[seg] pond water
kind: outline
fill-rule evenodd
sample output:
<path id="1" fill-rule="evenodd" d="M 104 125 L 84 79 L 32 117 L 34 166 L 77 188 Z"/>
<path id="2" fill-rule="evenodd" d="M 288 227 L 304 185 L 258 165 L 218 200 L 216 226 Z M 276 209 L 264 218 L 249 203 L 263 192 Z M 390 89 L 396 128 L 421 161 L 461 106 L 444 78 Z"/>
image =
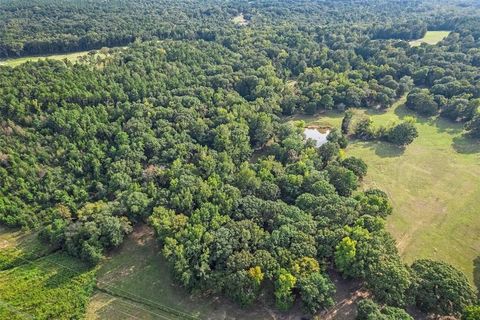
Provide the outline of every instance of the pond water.
<path id="1" fill-rule="evenodd" d="M 327 137 L 330 132 L 330 129 L 309 128 L 305 128 L 304 130 L 304 134 L 306 138 L 307 139 L 311 139 L 315 140 L 317 148 L 318 147 L 319 147 L 325 143 L 327 142 Z"/>

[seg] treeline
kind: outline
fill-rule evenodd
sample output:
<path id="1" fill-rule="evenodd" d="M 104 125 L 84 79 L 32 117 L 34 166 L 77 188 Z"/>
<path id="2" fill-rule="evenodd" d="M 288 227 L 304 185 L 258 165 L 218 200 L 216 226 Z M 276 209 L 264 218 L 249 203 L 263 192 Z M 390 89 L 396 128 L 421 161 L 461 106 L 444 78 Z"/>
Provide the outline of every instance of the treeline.
<path id="1" fill-rule="evenodd" d="M 409 21 L 402 24 L 394 24 L 390 26 L 375 26 L 372 31 L 372 39 L 390 39 L 413 40 L 423 38 L 427 31 L 427 23 L 420 21 Z"/>

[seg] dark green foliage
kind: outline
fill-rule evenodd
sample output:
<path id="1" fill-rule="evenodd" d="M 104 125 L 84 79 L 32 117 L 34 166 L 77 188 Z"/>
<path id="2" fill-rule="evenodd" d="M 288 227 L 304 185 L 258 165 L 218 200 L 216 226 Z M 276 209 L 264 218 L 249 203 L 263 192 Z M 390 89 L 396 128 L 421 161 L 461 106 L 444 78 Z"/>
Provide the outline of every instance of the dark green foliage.
<path id="1" fill-rule="evenodd" d="M 433 97 L 427 89 L 415 89 L 408 95 L 406 105 L 409 108 L 418 112 L 423 115 L 428 116 L 435 115 L 438 111 L 438 104 L 434 101 Z"/>
<path id="2" fill-rule="evenodd" d="M 336 128 L 335 128 L 331 130 L 327 137 L 327 139 L 329 142 L 333 142 L 338 144 L 340 148 L 344 149 L 347 147 L 348 143 L 348 141 L 346 137 L 343 132 L 341 132 Z"/>
<path id="3" fill-rule="evenodd" d="M 367 173 L 368 167 L 366 163 L 362 160 L 358 158 L 354 157 L 348 157 L 342 161 L 342 166 L 350 170 L 360 179 L 362 179 Z"/>
<path id="4" fill-rule="evenodd" d="M 398 257 L 391 256 L 393 257 L 383 257 L 377 262 L 368 273 L 366 280 L 368 287 L 374 295 L 375 299 L 389 305 L 404 307 L 410 303 L 410 300 L 408 296 L 408 291 L 411 285 L 411 276 L 409 270 L 401 261 Z"/>
<path id="5" fill-rule="evenodd" d="M 375 216 L 379 216 L 384 218 L 391 214 L 393 209 L 391 204 L 386 193 L 381 190 L 375 189 L 371 189 L 364 192 L 364 194 L 357 197 L 359 201 L 360 209 L 361 214 Z"/>
<path id="6" fill-rule="evenodd" d="M 405 146 L 413 142 L 418 136 L 418 132 L 414 124 L 409 122 L 404 122 L 397 125 L 392 128 L 387 132 L 386 137 L 387 141 L 400 146 Z"/>
<path id="7" fill-rule="evenodd" d="M 120 217 L 112 215 L 111 207 L 108 204 L 101 202 L 86 205 L 79 211 L 73 222 L 69 223 L 62 219 L 55 219 L 51 224 L 46 226 L 42 231 L 40 236 L 55 246 L 60 248 L 64 248 L 71 254 L 96 265 L 103 256 L 103 251 L 117 246 L 121 244 L 125 235 L 129 233 L 132 229 L 130 223 L 126 217 Z"/>
<path id="8" fill-rule="evenodd" d="M 369 299 L 365 299 L 360 301 L 357 305 L 357 320 L 414 320 L 411 316 L 402 309 L 397 308 L 388 306 L 382 307 L 377 304 L 373 301 Z"/>
<path id="9" fill-rule="evenodd" d="M 369 118 L 366 118 L 359 120 L 354 130 L 354 136 L 359 139 L 364 140 L 372 140 L 376 138 L 377 134 L 374 129 L 372 120 Z"/>
<path id="10" fill-rule="evenodd" d="M 343 167 L 335 165 L 330 165 L 327 169 L 329 175 L 330 183 L 335 187 L 337 191 L 340 195 L 347 196 L 351 195 L 354 190 L 358 187 L 358 178 L 353 171 Z"/>
<path id="11" fill-rule="evenodd" d="M 480 138 L 480 114 L 477 114 L 472 120 L 467 123 L 466 123 L 465 127 L 467 131 L 471 136 L 476 138 Z"/>
<path id="12" fill-rule="evenodd" d="M 353 117 L 353 113 L 351 110 L 347 110 L 345 113 L 344 117 L 342 120 L 341 127 L 341 133 L 347 135 L 349 132 L 351 121 Z"/>
<path id="13" fill-rule="evenodd" d="M 335 287 L 328 277 L 324 276 L 318 272 L 313 272 L 299 279 L 298 284 L 300 295 L 306 309 L 309 313 L 313 313 L 324 308 L 330 307 L 335 303 L 332 297 L 335 291 Z"/>
<path id="14" fill-rule="evenodd" d="M 478 300 L 473 289 L 464 275 L 452 266 L 446 263 L 429 260 L 417 260 L 412 265 L 413 279 L 412 296 L 415 298 L 416 304 L 421 310 L 442 315 L 460 315 L 466 307 L 471 305 Z"/>

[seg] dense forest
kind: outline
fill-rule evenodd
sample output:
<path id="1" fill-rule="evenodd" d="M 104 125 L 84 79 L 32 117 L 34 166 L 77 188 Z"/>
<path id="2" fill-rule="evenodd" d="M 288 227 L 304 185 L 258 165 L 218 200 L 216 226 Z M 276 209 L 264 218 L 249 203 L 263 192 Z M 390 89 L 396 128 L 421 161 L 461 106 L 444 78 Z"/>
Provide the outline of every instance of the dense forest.
<path id="1" fill-rule="evenodd" d="M 104 55 L 89 54 L 79 62 L 45 60 L 12 68 L 0 65 L 0 224 L 41 230 L 41 239 L 93 265 L 99 262 L 107 250 L 119 246 L 135 224 L 148 223 L 153 226 L 175 278 L 188 289 L 222 293 L 242 306 L 253 305 L 263 291 L 273 296 L 279 309 L 287 310 L 298 300 L 310 315 L 332 306 L 335 287 L 327 272 L 335 270 L 345 278 L 361 280 L 372 296 L 359 305 L 358 319 L 411 319 L 404 308 L 414 305 L 427 313 L 478 318 L 478 295 L 464 275 L 446 263 L 421 259 L 408 266 L 401 260 L 394 241 L 385 228 L 385 219 L 394 210 L 385 191 L 359 188 L 368 168 L 361 159 L 344 155 L 349 139 L 383 139 L 404 148 L 419 135 L 410 120 L 388 128 L 373 128 L 368 118 L 352 125 L 349 108 L 386 109 L 406 95 L 406 106 L 421 115 L 442 117 L 465 124 L 465 134 L 480 138 L 480 5 L 473 1 L 242 1 L 179 1 L 145 0 L 137 1 L 11 0 L 0 3 L 0 56 L 7 57 L 54 53 L 103 48 Z M 285 121 L 286 116 L 331 110 L 346 111 L 341 130 L 333 130 L 322 147 L 304 138 L 302 125 Z M 437 45 L 410 46 L 408 40 L 420 38 L 429 30 L 452 30 L 449 36 Z M 247 21 L 241 26 L 231 20 L 241 13 Z"/>

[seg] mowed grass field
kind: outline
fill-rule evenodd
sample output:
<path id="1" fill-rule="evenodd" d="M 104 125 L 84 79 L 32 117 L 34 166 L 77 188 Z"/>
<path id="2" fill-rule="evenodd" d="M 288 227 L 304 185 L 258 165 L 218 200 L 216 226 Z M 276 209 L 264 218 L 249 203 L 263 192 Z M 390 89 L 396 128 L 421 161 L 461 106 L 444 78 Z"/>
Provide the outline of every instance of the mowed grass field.
<path id="1" fill-rule="evenodd" d="M 473 283 L 474 275 L 474 261 L 480 254 L 480 142 L 463 137 L 463 126 L 443 119 L 425 118 L 417 117 L 403 106 L 404 98 L 385 113 L 375 112 L 368 114 L 377 126 L 397 122 L 408 115 L 416 117 L 419 136 L 413 143 L 403 150 L 385 142 L 370 142 L 352 141 L 347 149 L 347 156 L 361 157 L 369 166 L 368 174 L 364 182 L 364 188 L 377 187 L 387 192 L 393 202 L 394 212 L 388 219 L 387 224 L 388 229 L 397 240 L 399 250 L 407 262 L 422 258 L 429 258 L 446 261 L 460 269 Z M 314 118 L 310 117 L 302 117 L 304 121 L 324 126 L 340 127 L 342 115 L 337 113 L 328 113 Z M 366 113 L 364 109 L 357 112 Z M 475 269 L 479 272 L 480 266 Z"/>
<path id="2" fill-rule="evenodd" d="M 450 31 L 427 31 L 427 32 L 423 38 L 412 41 L 410 41 L 410 45 L 413 46 L 419 46 L 423 43 L 434 45 L 441 41 L 445 38 L 450 34 Z"/>
<path id="3" fill-rule="evenodd" d="M 87 55 L 89 51 L 81 51 L 83 52 L 79 52 L 64 54 L 60 54 L 44 56 L 34 56 L 28 57 L 14 58 L 2 60 L 0 60 L 0 66 L 3 65 L 14 67 L 15 67 L 24 63 L 30 61 L 34 62 L 39 60 L 44 59 L 63 60 L 66 59 L 72 62 L 76 62 L 81 57 Z"/>

